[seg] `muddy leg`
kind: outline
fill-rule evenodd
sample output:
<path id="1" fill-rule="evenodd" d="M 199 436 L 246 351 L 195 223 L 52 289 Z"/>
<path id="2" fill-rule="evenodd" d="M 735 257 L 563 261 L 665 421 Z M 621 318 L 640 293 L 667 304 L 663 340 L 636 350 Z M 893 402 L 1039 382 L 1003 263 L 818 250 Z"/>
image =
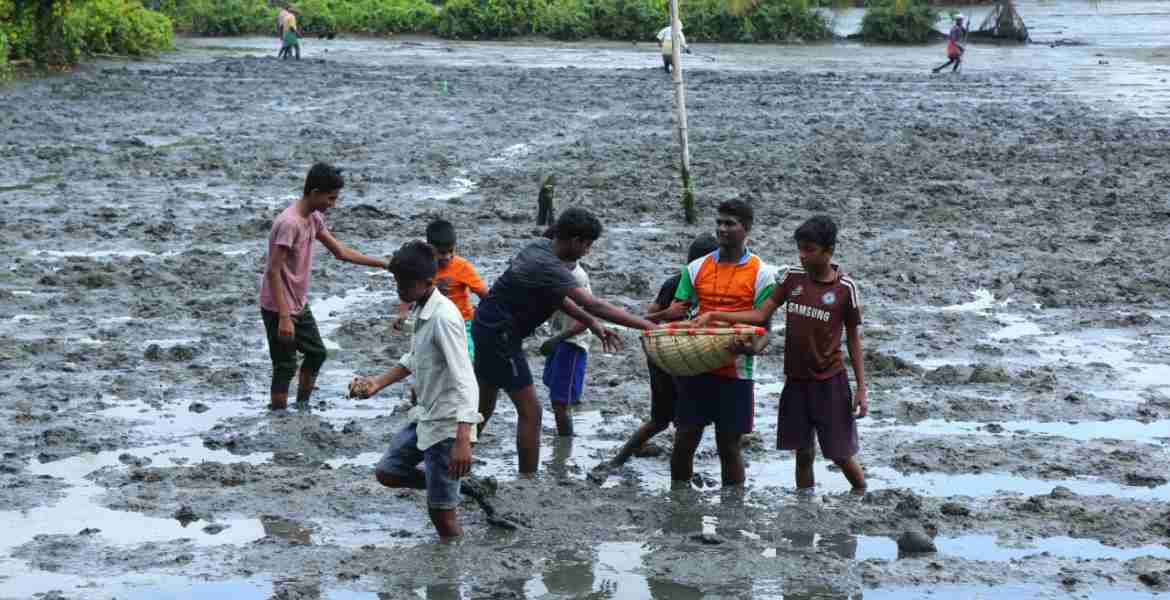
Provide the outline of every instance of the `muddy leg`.
<path id="1" fill-rule="evenodd" d="M 492 386 L 479 379 L 479 411 L 484 420 L 477 426 L 477 434 L 482 434 L 489 420 L 494 413 L 499 391 L 497 387 Z"/>
<path id="2" fill-rule="evenodd" d="M 317 375 L 327 358 L 327 351 L 321 338 L 317 324 L 310 308 L 306 306 L 300 315 L 294 317 L 296 348 L 305 355 L 300 367 L 297 395 L 297 405 L 307 405 L 311 396 Z"/>
<path id="3" fill-rule="evenodd" d="M 798 489 L 810 489 L 815 486 L 815 482 L 813 466 L 815 459 L 815 450 L 812 448 L 803 448 L 795 451 L 795 457 L 796 461 L 795 474 L 796 484 Z"/>
<path id="4" fill-rule="evenodd" d="M 693 458 L 703 436 L 703 427 L 686 426 L 681 428 L 676 427 L 674 446 L 671 459 L 671 477 L 674 482 L 689 482 L 694 475 Z"/>
<path id="5" fill-rule="evenodd" d="M 316 372 L 309 372 L 303 365 L 299 373 L 297 394 L 296 401 L 297 405 L 305 406 L 309 404 L 310 398 L 315 386 Z M 287 396 L 285 401 L 287 405 Z"/>
<path id="6" fill-rule="evenodd" d="M 565 437 L 572 437 L 574 434 L 572 416 L 572 409 L 568 404 L 552 403 L 558 436 Z"/>
<path id="7" fill-rule="evenodd" d="M 430 509 L 428 513 L 432 523 L 436 529 L 440 537 L 445 540 L 461 536 L 463 532 L 458 522 L 457 515 L 457 511 L 453 509 L 442 510 Z"/>
<path id="8" fill-rule="evenodd" d="M 716 438 L 717 448 L 721 464 L 721 478 L 723 486 L 742 486 L 746 478 L 745 469 L 740 442 L 743 434 L 722 432 L 716 431 Z"/>
<path id="9" fill-rule="evenodd" d="M 847 479 L 851 483 L 853 493 L 858 494 L 864 493 L 867 485 L 864 473 L 855 456 L 845 460 L 834 460 L 834 463 L 840 468 Z"/>
<path id="10" fill-rule="evenodd" d="M 536 474 L 540 459 L 539 455 L 541 440 L 541 422 L 542 410 L 533 385 L 529 385 L 509 394 L 517 412 L 517 428 L 516 441 L 520 474 Z"/>
<path id="11" fill-rule="evenodd" d="M 268 407 L 271 410 L 283 410 L 287 409 L 288 399 L 288 395 L 287 391 L 283 392 L 274 392 L 271 393 L 270 399 L 270 403 Z"/>
<path id="12" fill-rule="evenodd" d="M 665 430 L 668 426 L 659 424 L 653 421 L 649 421 L 641 426 L 631 437 L 622 448 L 616 457 L 610 463 L 615 466 L 619 466 L 627 462 L 632 455 L 646 444 L 655 436 Z"/>
<path id="13" fill-rule="evenodd" d="M 933 69 L 932 72 L 937 73 L 944 69 L 948 66 L 955 62 L 954 59 L 949 59 L 947 62 Z"/>

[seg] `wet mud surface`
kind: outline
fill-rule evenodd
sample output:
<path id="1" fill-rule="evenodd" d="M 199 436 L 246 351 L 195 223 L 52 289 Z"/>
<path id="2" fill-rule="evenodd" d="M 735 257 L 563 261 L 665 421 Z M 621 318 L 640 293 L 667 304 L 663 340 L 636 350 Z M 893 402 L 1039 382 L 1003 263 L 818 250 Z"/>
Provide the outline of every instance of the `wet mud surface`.
<path id="1" fill-rule="evenodd" d="M 150 63 L 92 66 L 70 76 L 3 87 L 0 150 L 0 244 L 9 260 L 0 288 L 0 482 L 0 597 L 89 598 L 245 597 L 274 598 L 911 598 L 928 596 L 1145 598 L 1170 591 L 1170 320 L 1167 245 L 1166 123 L 1095 107 L 1025 75 L 966 75 L 960 81 L 907 72 L 855 73 L 820 70 L 694 70 L 688 73 L 691 138 L 702 225 L 681 226 L 667 80 L 655 69 L 524 68 L 435 57 L 374 63 L 318 57 L 296 63 L 207 51 Z M 713 228 L 714 206 L 725 198 L 748 197 L 758 210 L 750 245 L 770 263 L 795 262 L 791 232 L 806 217 L 828 211 L 843 227 L 838 259 L 862 284 L 872 415 L 860 431 L 870 493 L 852 497 L 840 472 L 818 460 L 816 494 L 795 492 L 792 457 L 772 449 L 782 373 L 777 340 L 757 385 L 757 432 L 745 441 L 750 485 L 743 491 L 720 490 L 713 441 L 704 440 L 693 486 L 670 489 L 668 433 L 599 486 L 586 477 L 650 414 L 643 358 L 632 333 L 620 355 L 593 354 L 575 439 L 558 440 L 547 417 L 539 477 L 518 480 L 513 445 L 515 414 L 505 399 L 476 451 L 474 471 L 511 527 L 493 525 L 469 498 L 460 510 L 467 536 L 456 544 L 438 544 L 418 493 L 385 490 L 372 479 L 373 465 L 406 416 L 401 388 L 363 402 L 343 397 L 350 377 L 386 367 L 404 351 L 408 338 L 389 327 L 396 300 L 388 274 L 339 263 L 318 249 L 310 300 L 331 352 L 308 410 L 267 414 L 269 364 L 255 297 L 269 223 L 296 196 L 307 166 L 321 158 L 345 167 L 348 187 L 327 221 L 338 238 L 370 254 L 386 255 L 439 215 L 456 221 L 460 250 L 491 280 L 535 233 L 536 194 L 542 176 L 557 175 L 557 203 L 596 210 L 608 229 L 585 262 L 596 292 L 632 309 L 642 307 L 680 262 L 691 237 Z M 897 539 L 922 533 L 937 549 L 925 555 L 900 551 Z"/>

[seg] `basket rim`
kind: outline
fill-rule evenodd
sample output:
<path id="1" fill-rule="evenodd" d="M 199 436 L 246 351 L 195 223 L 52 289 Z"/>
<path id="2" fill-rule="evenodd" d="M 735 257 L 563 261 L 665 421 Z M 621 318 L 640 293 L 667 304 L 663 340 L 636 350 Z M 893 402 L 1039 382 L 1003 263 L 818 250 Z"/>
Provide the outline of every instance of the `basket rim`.
<path id="1" fill-rule="evenodd" d="M 762 336 L 766 333 L 763 327 L 755 326 L 715 327 L 692 328 L 684 327 L 671 326 L 667 327 L 643 331 L 643 337 L 651 337 L 674 336 L 681 334 L 688 336 L 713 336 L 736 335 L 749 335 Z"/>

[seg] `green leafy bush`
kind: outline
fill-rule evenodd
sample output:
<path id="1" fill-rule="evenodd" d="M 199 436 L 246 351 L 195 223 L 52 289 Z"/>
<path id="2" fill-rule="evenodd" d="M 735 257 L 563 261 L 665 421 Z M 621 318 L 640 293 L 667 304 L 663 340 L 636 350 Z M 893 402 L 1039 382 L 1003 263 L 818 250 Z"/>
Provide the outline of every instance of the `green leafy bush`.
<path id="1" fill-rule="evenodd" d="M 270 33 L 275 34 L 277 9 L 268 7 L 266 0 L 176 0 L 162 3 L 162 9 L 170 15 L 177 29 L 203 35 L 231 35 L 249 33 Z"/>
<path id="2" fill-rule="evenodd" d="M 580 0 L 554 0 L 547 5 L 542 22 L 542 33 L 554 39 L 571 41 L 586 38 L 594 34 L 593 23 L 588 6 Z"/>
<path id="3" fill-rule="evenodd" d="M 89 0 L 74 7 L 64 16 L 65 38 L 70 48 L 75 48 L 78 54 L 114 54 L 136 56 L 154 53 L 171 47 L 173 40 L 173 28 L 169 18 L 159 13 L 145 9 L 138 0 Z"/>
<path id="4" fill-rule="evenodd" d="M 807 4 L 798 0 L 762 0 L 754 9 L 743 15 L 736 15 L 729 12 L 727 0 L 689 0 L 684 2 L 681 9 L 684 13 L 685 33 L 688 41 L 755 42 L 778 42 L 827 39 L 832 35 L 826 19 L 821 13 L 809 8 Z"/>
<path id="5" fill-rule="evenodd" d="M 928 0 L 868 0 L 862 23 L 861 34 L 863 39 L 868 42 L 901 43 L 925 43 L 938 34 L 935 28 L 939 15 L 937 10 L 929 5 Z"/>
<path id="6" fill-rule="evenodd" d="M 7 80 L 11 75 L 11 68 L 9 64 L 9 45 L 7 36 L 5 32 L 0 29 L 0 81 Z"/>
<path id="7" fill-rule="evenodd" d="M 343 30 L 376 34 L 427 32 L 434 30 L 439 20 L 439 9 L 425 0 L 354 0 L 350 2 L 333 0 L 340 6 L 335 9 L 339 20 L 338 27 Z"/>
<path id="8" fill-rule="evenodd" d="M 603 38 L 625 40 L 645 40 L 654 39 L 654 35 L 669 22 L 668 5 L 664 0 L 592 0 L 589 5 L 596 34 Z"/>
<path id="9" fill-rule="evenodd" d="M 546 11 L 545 0 L 447 0 L 438 19 L 437 32 L 442 37 L 458 39 L 497 39 L 531 34 L 541 31 L 541 20 Z"/>

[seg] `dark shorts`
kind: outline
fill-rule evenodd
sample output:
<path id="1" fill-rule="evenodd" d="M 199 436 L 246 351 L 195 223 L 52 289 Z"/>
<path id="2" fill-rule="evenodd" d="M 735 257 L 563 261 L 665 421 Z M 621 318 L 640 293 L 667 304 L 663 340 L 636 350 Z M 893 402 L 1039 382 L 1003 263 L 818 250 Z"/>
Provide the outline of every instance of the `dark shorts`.
<path id="1" fill-rule="evenodd" d="M 754 381 L 725 377 L 709 374 L 674 378 L 677 395 L 675 406 L 675 422 L 677 427 L 703 427 L 714 424 L 717 432 L 745 434 L 752 432 L 754 425 Z"/>
<path id="2" fill-rule="evenodd" d="M 667 426 L 675 420 L 675 405 L 677 401 L 677 395 L 674 380 L 672 376 L 658 367 L 653 362 L 647 361 L 650 381 L 651 399 L 651 420 L 661 426 Z"/>
<path id="3" fill-rule="evenodd" d="M 506 335 L 495 330 L 484 327 L 473 321 L 472 326 L 472 337 L 475 348 L 474 365 L 474 372 L 481 385 L 489 385 L 503 390 L 509 393 L 515 392 L 533 384 L 533 378 L 526 357 L 520 344 L 511 344 Z"/>
<path id="4" fill-rule="evenodd" d="M 278 337 L 279 313 L 261 309 L 262 317 L 265 327 L 270 355 L 273 365 L 273 375 L 271 391 L 277 393 L 284 393 L 288 391 L 291 380 L 297 370 L 297 352 L 304 354 L 305 358 L 300 368 L 315 376 L 318 372 L 328 355 L 310 308 L 307 304 L 299 314 L 291 315 L 294 327 L 294 337 L 290 339 Z"/>
<path id="5" fill-rule="evenodd" d="M 574 405 L 579 404 L 581 398 L 587 363 L 588 352 L 575 345 L 567 342 L 560 342 L 555 348 L 552 355 L 546 358 L 543 376 L 543 382 L 549 389 L 550 401 L 555 404 Z"/>
<path id="6" fill-rule="evenodd" d="M 787 381 L 780 398 L 777 434 L 777 448 L 785 450 L 812 449 L 814 442 L 814 433 L 819 442 L 824 458 L 836 461 L 849 459 L 859 452 L 858 434 L 852 406 L 853 398 L 847 374 L 842 371 L 828 379 L 819 381 Z"/>
<path id="7" fill-rule="evenodd" d="M 411 477 L 419 463 L 424 463 L 428 507 L 433 510 L 454 510 L 461 501 L 460 480 L 451 478 L 449 473 L 450 455 L 455 442 L 451 437 L 435 444 L 424 450 L 418 450 L 417 424 L 413 423 L 398 432 L 392 440 L 389 448 L 375 467 L 376 471 L 403 478 Z"/>

